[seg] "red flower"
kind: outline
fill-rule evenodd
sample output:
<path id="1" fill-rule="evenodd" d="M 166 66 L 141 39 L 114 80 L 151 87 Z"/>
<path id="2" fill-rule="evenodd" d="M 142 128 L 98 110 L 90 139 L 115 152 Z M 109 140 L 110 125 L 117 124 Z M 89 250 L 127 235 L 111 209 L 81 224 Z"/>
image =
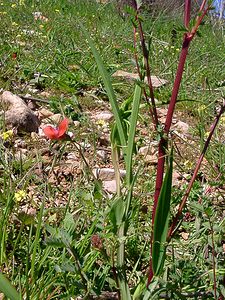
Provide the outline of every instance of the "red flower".
<path id="1" fill-rule="evenodd" d="M 12 59 L 15 60 L 17 59 L 17 53 L 15 52 L 13 53 L 12 54 Z"/>
<path id="2" fill-rule="evenodd" d="M 55 128 L 51 126 L 47 126 L 44 128 L 43 129 L 44 134 L 50 139 L 53 140 L 60 140 L 65 138 L 66 136 L 67 138 L 66 132 L 68 128 L 68 123 L 69 123 L 68 119 L 64 118 L 59 124 L 58 127 Z"/>

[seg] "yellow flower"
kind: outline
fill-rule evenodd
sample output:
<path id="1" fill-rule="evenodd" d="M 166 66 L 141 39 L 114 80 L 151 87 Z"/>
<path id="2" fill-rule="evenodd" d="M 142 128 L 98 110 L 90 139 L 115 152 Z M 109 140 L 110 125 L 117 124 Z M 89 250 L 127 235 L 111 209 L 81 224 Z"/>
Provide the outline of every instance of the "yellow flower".
<path id="1" fill-rule="evenodd" d="M 202 104 L 204 105 L 199 106 L 198 108 L 198 112 L 205 111 L 206 109 L 206 105 Z"/>
<path id="2" fill-rule="evenodd" d="M 11 6 L 12 8 L 16 7 L 16 4 L 14 2 Z"/>
<path id="3" fill-rule="evenodd" d="M 101 126 L 105 126 L 106 124 L 105 120 L 101 119 L 100 118 L 97 122 L 96 121 L 97 125 Z"/>
<path id="4" fill-rule="evenodd" d="M 14 22 L 12 22 L 12 26 L 18 26 L 18 23 Z"/>
<path id="5" fill-rule="evenodd" d="M 42 25 L 39 25 L 39 28 L 42 29 L 44 28 L 44 25 L 40 24 Z"/>
<path id="6" fill-rule="evenodd" d="M 12 136 L 13 138 L 13 130 L 9 130 L 5 132 L 4 131 L 1 135 L 1 138 L 5 141 L 9 140 Z"/>
<path id="7" fill-rule="evenodd" d="M 210 133 L 211 132 L 205 132 L 204 135 L 205 140 L 207 137 L 208 139 L 208 137 Z"/>
<path id="8" fill-rule="evenodd" d="M 220 119 L 221 124 L 224 125 L 225 125 L 225 116 L 222 116 Z"/>
<path id="9" fill-rule="evenodd" d="M 55 12 L 60 12 L 60 10 L 59 9 L 55 9 Z"/>
<path id="10" fill-rule="evenodd" d="M 16 202 L 20 202 L 25 199 L 27 195 L 25 191 L 23 190 L 19 190 L 19 191 L 15 193 L 14 197 L 16 201 Z"/>
<path id="11" fill-rule="evenodd" d="M 194 163 L 193 162 L 193 161 L 186 160 L 184 163 L 184 166 L 189 169 L 191 169 L 192 168 Z"/>

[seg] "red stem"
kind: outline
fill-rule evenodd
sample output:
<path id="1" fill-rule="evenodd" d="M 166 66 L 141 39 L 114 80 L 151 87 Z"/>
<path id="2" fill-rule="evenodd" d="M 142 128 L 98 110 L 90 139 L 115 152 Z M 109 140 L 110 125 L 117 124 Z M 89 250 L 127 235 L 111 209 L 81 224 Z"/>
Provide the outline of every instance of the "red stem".
<path id="1" fill-rule="evenodd" d="M 164 130 L 164 134 L 162 134 L 159 144 L 158 151 L 158 158 L 157 169 L 155 190 L 154 197 L 154 202 L 152 214 L 152 228 L 154 225 L 155 215 L 158 203 L 158 200 L 163 181 L 164 170 L 165 162 L 165 157 L 167 149 L 167 142 L 168 136 L 172 122 L 172 119 L 174 111 L 181 82 L 189 47 L 192 40 L 197 31 L 199 26 L 201 23 L 203 18 L 209 10 L 209 6 L 203 11 L 206 2 L 206 0 L 203 0 L 199 11 L 204 13 L 202 15 L 197 17 L 195 26 L 193 27 L 191 31 L 184 34 L 183 43 L 178 65 L 177 71 L 174 83 L 171 97 L 166 118 Z M 191 4 L 189 0 L 186 0 L 185 3 L 184 21 L 185 25 L 189 25 L 190 19 Z M 151 281 L 153 276 L 152 262 L 150 259 L 150 269 L 148 279 L 148 286 Z M 153 235 L 151 235 L 151 252 L 152 248 Z M 175 225 L 178 219 L 174 223 Z"/>
<path id="2" fill-rule="evenodd" d="M 190 21 L 191 5 L 191 0 L 185 0 L 185 6 L 184 21 L 184 25 L 187 29 L 188 28 Z"/>
<path id="3" fill-rule="evenodd" d="M 185 61 L 188 53 L 188 49 L 190 44 L 190 39 L 187 34 L 185 34 L 181 53 L 175 80 L 173 87 L 170 103 L 168 109 L 165 125 L 164 132 L 167 138 L 172 123 L 172 119 L 174 111 L 178 93 L 183 73 Z M 152 224 L 154 224 L 155 214 L 158 202 L 158 200 L 163 180 L 164 169 L 165 161 L 166 150 L 167 146 L 167 142 L 165 137 L 161 137 L 158 148 L 158 158 L 157 171 L 155 191 L 154 198 L 154 202 L 152 216 Z"/>

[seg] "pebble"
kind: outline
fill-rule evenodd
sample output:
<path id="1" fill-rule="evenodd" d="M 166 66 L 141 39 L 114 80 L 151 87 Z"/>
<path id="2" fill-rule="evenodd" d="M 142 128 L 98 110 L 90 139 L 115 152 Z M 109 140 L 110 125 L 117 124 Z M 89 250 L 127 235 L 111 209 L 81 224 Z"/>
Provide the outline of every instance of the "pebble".
<path id="1" fill-rule="evenodd" d="M 108 181 L 115 179 L 115 172 L 113 168 L 96 168 L 94 169 L 93 170 L 93 174 L 96 176 L 94 177 L 101 179 L 99 180 Z M 120 176 L 123 177 L 126 175 L 126 171 L 121 169 L 120 172 Z"/>
<path id="2" fill-rule="evenodd" d="M 101 111 L 103 112 L 99 112 L 94 115 L 91 117 L 92 119 L 97 121 L 98 120 L 102 120 L 106 122 L 110 122 L 113 118 L 113 114 L 111 112 L 107 111 Z"/>
<path id="3" fill-rule="evenodd" d="M 110 193 L 115 193 L 116 191 L 116 180 L 111 180 L 109 181 L 104 181 L 102 182 L 104 190 L 105 190 Z"/>

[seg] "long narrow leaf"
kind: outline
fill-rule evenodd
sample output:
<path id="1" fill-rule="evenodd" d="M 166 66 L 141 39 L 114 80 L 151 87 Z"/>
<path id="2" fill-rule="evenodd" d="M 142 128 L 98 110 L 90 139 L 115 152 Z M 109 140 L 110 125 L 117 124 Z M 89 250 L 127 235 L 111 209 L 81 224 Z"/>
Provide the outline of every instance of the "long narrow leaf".
<path id="1" fill-rule="evenodd" d="M 18 300 L 20 299 L 20 295 L 19 294 L 14 287 L 6 277 L 1 273 L 0 274 L 0 289 L 4 294 L 7 297 L 11 300 Z"/>
<path id="2" fill-rule="evenodd" d="M 127 185 L 130 186 L 132 181 L 132 159 L 134 147 L 134 141 L 136 129 L 138 115 L 139 111 L 140 101 L 141 97 L 142 89 L 139 85 L 136 85 L 134 94 L 132 107 L 132 111 L 130 119 L 130 126 L 128 138 L 127 160 L 126 171 L 126 173 Z"/>
<path id="3" fill-rule="evenodd" d="M 160 194 L 156 211 L 153 233 L 152 261 L 152 264 L 154 275 L 159 275 L 163 267 L 165 259 L 166 243 L 168 228 L 170 208 L 171 194 L 172 181 L 173 157 L 173 151 L 171 151 L 170 159 L 165 177 L 163 183 Z"/>
<path id="4" fill-rule="evenodd" d="M 124 155 L 126 152 L 126 137 L 122 122 L 122 120 L 118 104 L 117 103 L 116 97 L 113 89 L 110 77 L 104 65 L 103 61 L 94 44 L 88 33 L 82 24 L 80 22 L 80 27 L 83 33 L 87 40 L 93 54 L 99 70 L 99 72 L 102 78 L 112 109 L 114 115 L 118 130 L 120 141 L 123 149 Z"/>

